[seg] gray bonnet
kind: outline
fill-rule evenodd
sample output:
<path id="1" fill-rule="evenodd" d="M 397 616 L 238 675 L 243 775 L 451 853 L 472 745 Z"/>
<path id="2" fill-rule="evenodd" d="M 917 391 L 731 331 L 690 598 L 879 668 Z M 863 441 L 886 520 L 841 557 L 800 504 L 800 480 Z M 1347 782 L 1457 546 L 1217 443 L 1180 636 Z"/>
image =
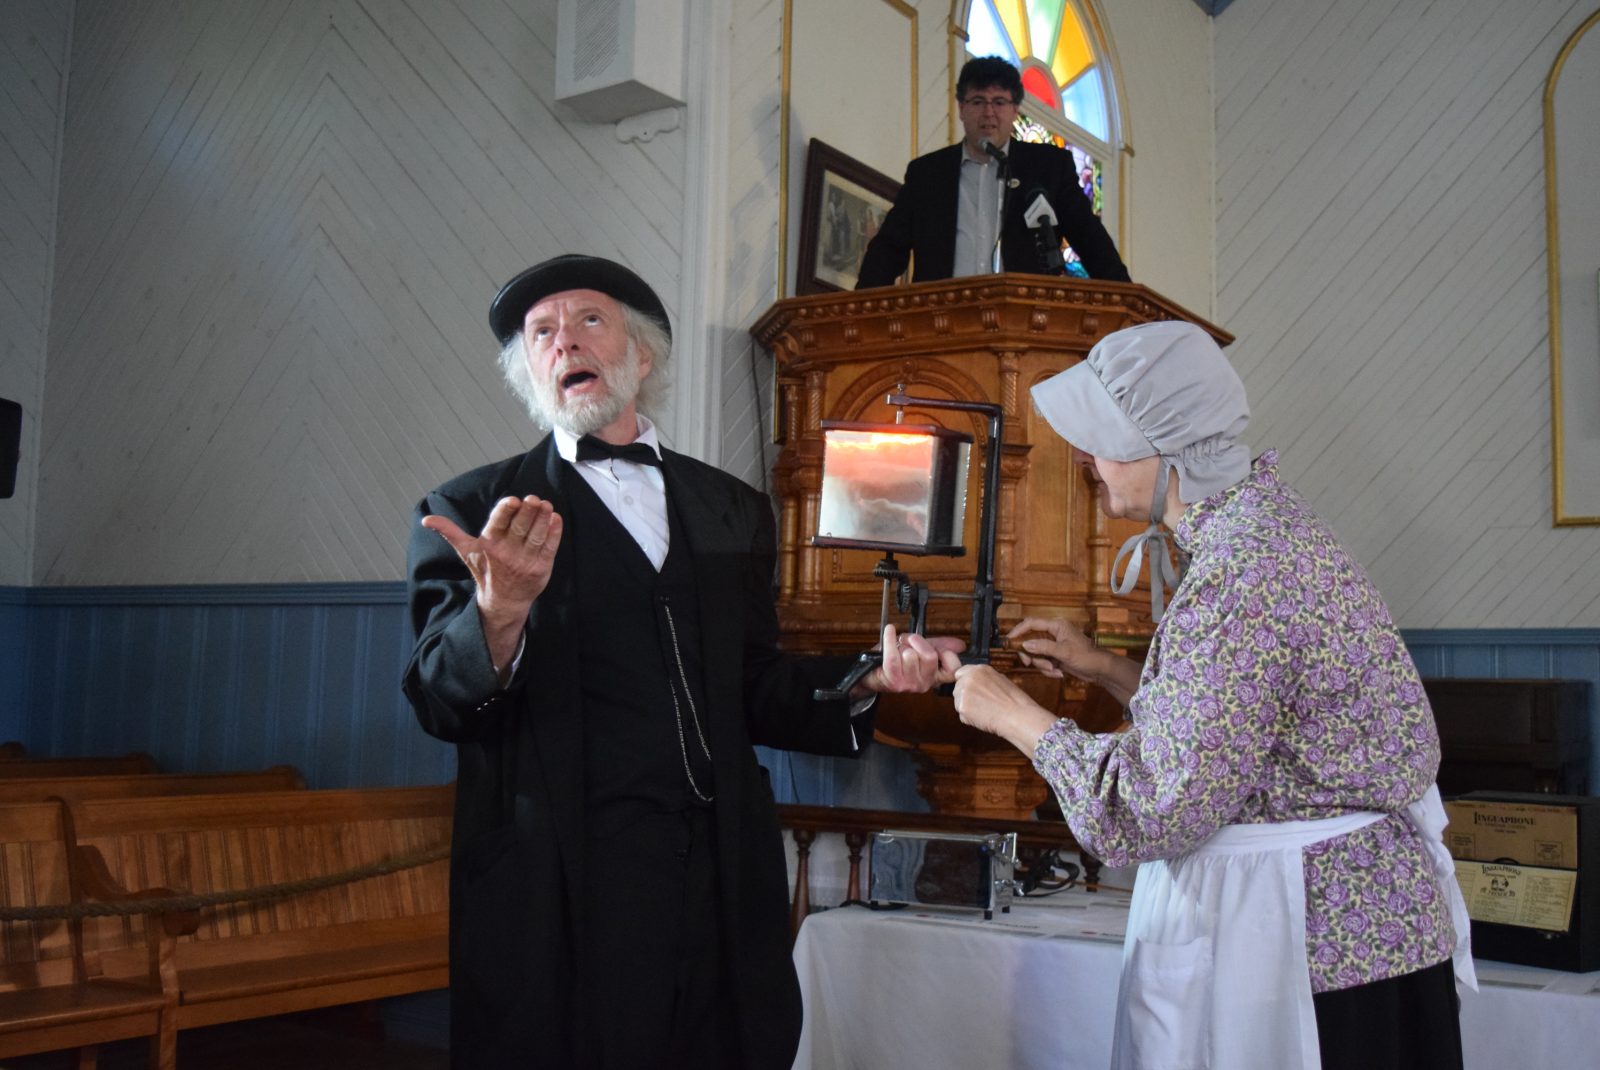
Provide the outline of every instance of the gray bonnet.
<path id="1" fill-rule="evenodd" d="M 1126 541 L 1113 564 L 1111 582 L 1116 593 L 1129 594 L 1136 583 L 1146 545 L 1151 543 L 1151 592 L 1153 617 L 1161 619 L 1166 586 L 1176 587 L 1180 578 L 1171 561 L 1162 523 L 1169 469 L 1179 473 L 1179 499 L 1186 504 L 1205 499 L 1245 479 L 1251 468 L 1249 448 L 1236 437 L 1247 427 L 1249 412 L 1243 385 L 1210 335 L 1193 323 L 1163 320 L 1113 332 L 1094 346 L 1084 361 L 1032 388 L 1033 404 L 1059 435 L 1086 454 L 1123 463 L 1158 455 L 1162 460 L 1151 508 L 1151 526 Z"/>
<path id="2" fill-rule="evenodd" d="M 1115 461 L 1133 461 L 1158 454 L 1180 473 L 1179 498 L 1186 503 L 1202 500 L 1244 479 L 1250 471 L 1250 450 L 1237 438 L 1247 426 L 1249 413 L 1243 385 L 1219 347 L 1203 329 L 1186 321 L 1163 321 L 1135 326 L 1110 334 L 1095 345 L 1083 362 L 1037 385 L 1031 390 L 1035 406 L 1058 434 L 1085 453 Z"/>

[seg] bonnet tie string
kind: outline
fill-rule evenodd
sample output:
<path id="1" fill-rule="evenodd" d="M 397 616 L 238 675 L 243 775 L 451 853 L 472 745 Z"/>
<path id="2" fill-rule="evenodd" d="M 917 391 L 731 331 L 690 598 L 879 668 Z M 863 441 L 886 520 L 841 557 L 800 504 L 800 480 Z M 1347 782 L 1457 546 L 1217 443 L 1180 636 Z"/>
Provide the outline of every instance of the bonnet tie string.
<path id="1" fill-rule="evenodd" d="M 1152 544 L 1150 555 L 1152 620 L 1159 622 L 1164 612 L 1167 588 L 1176 589 L 1182 577 L 1172 558 L 1171 535 L 1162 526 L 1170 463 L 1163 457 L 1155 488 L 1151 511 L 1151 523 L 1145 530 L 1126 539 L 1112 564 L 1110 579 L 1113 592 L 1121 596 L 1131 594 L 1138 580 L 1147 544 Z"/>

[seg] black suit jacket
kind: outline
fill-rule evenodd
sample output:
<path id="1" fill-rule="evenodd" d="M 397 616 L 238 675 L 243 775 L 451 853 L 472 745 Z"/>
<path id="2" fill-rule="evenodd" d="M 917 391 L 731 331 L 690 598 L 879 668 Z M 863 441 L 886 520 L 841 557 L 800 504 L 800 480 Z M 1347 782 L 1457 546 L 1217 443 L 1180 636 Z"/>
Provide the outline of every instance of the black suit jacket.
<path id="1" fill-rule="evenodd" d="M 474 602 L 474 582 L 447 542 L 418 523 L 427 514 L 448 516 L 468 531 L 480 531 L 496 500 L 538 494 L 570 520 L 567 491 L 581 476 L 561 459 L 551 437 L 525 454 L 469 472 L 432 491 L 416 509 L 408 554 L 410 614 L 417 642 L 402 685 L 425 731 L 457 745 L 458 779 L 451 880 L 452 1058 L 456 1067 L 584 1066 L 574 948 L 581 945 L 582 912 L 575 908 L 592 874 L 583 856 L 585 800 L 581 687 L 576 620 L 584 601 L 574 584 L 573 527 L 567 527 L 549 584 L 530 611 L 522 662 L 506 689 L 498 688 Z M 780 654 L 772 588 L 775 559 L 774 523 L 767 499 L 732 476 L 680 454 L 663 451 L 666 487 L 680 511 L 700 583 L 700 620 L 716 792 L 715 810 L 723 924 L 746 1066 L 788 1070 L 798 1040 L 801 1006 L 788 940 L 786 866 L 774 800 L 751 744 L 839 755 L 855 751 L 847 702 L 813 702 L 813 689 L 838 683 L 851 658 L 797 658 Z M 855 729 L 864 744 L 871 726 L 857 722 Z"/>
<path id="2" fill-rule="evenodd" d="M 909 254 L 915 253 L 913 281 L 922 282 L 953 277 L 962 146 L 961 142 L 917 158 L 908 165 L 900 194 L 864 253 L 856 288 L 890 285 L 905 271 Z M 1007 271 L 1043 272 L 1033 236 L 1022 217 L 1035 189 L 1042 189 L 1058 217 L 1058 233 L 1072 245 L 1091 278 L 1126 281 L 1130 278 L 1113 241 L 1083 195 L 1071 153 L 1052 146 L 1011 140 L 1008 150 L 1011 176 L 1018 184 L 1007 193 L 1001 236 L 1002 260 Z"/>

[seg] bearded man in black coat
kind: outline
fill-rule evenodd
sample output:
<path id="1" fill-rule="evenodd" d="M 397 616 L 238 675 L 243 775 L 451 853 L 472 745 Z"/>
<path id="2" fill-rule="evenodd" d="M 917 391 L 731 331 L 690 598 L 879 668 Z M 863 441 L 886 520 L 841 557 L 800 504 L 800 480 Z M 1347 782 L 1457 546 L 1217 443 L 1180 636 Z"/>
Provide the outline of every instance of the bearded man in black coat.
<path id="1" fill-rule="evenodd" d="M 417 507 L 408 554 L 410 612 L 417 642 L 402 685 L 425 731 L 458 747 L 458 779 L 451 876 L 452 1060 L 455 1067 L 734 1067 L 788 1070 L 798 1041 L 802 1008 L 788 943 L 786 869 L 774 799 L 752 744 L 852 756 L 869 740 L 871 696 L 878 691 L 924 691 L 935 683 L 941 641 L 884 633 L 888 658 L 844 701 L 815 701 L 813 690 L 834 686 L 851 665 L 848 658 L 796 658 L 779 652 L 773 596 L 775 528 L 769 500 L 730 475 L 659 446 L 654 425 L 638 411 L 641 391 L 659 383 L 672 345 L 667 314 L 655 292 L 627 267 L 600 258 L 564 255 L 527 269 L 504 286 L 489 311 L 508 382 L 550 434 L 526 453 L 465 473 L 431 492 Z"/>

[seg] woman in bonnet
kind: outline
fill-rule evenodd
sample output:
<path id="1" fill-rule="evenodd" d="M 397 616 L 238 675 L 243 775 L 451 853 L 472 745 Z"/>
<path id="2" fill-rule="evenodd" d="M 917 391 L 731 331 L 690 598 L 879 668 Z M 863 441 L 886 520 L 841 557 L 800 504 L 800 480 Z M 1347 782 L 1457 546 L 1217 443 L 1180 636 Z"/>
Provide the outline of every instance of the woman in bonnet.
<path id="1" fill-rule="evenodd" d="M 1441 837 L 1445 819 L 1434 782 L 1440 753 L 1435 725 L 1414 666 L 1378 591 L 1326 525 L 1278 475 L 1274 451 L 1252 460 L 1240 438 L 1249 417 L 1243 386 L 1213 339 L 1193 324 L 1162 321 L 1110 334 L 1081 363 L 1033 388 L 1034 406 L 1098 473 L 1107 515 L 1150 521 L 1119 553 L 1112 583 L 1127 594 L 1148 554 L 1156 629 L 1145 665 L 1101 650 L 1065 620 L 1024 619 L 1012 631 L 1026 664 L 1052 677 L 1066 674 L 1100 685 L 1127 705 L 1128 725 L 1116 734 L 1092 735 L 1043 709 L 987 665 L 956 669 L 955 704 L 963 722 L 1006 738 L 1026 754 L 1054 789 L 1073 834 L 1111 866 L 1141 863 L 1129 918 L 1114 1044 L 1114 1067 L 1215 1067 L 1224 1070 L 1459 1068 L 1462 1064 L 1455 979 L 1474 986 L 1465 911 Z M 1169 556 L 1170 539 L 1188 563 L 1180 577 Z"/>

